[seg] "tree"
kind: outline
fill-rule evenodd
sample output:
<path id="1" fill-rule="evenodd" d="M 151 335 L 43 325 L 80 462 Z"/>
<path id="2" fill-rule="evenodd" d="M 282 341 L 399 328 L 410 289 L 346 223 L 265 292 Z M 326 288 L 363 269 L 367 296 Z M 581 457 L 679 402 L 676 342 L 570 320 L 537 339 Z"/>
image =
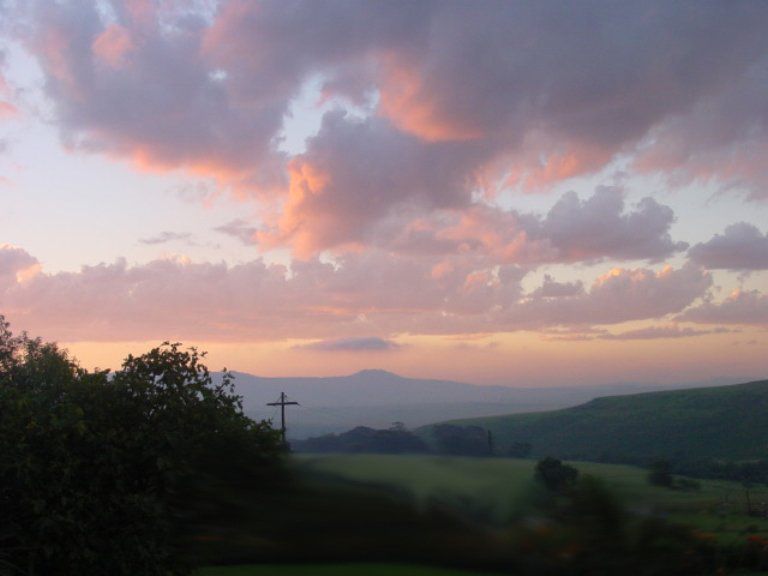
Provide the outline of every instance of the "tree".
<path id="1" fill-rule="evenodd" d="M 232 380 L 226 373 L 220 382 L 214 382 L 196 349 L 182 350 L 178 344 L 166 344 L 138 357 L 129 356 L 120 370 L 111 375 L 105 371 L 87 372 L 55 345 L 13 334 L 0 316 L 0 506 L 3 524 L 0 528 L 0 572 L 56 575 L 85 574 L 142 575 L 181 574 L 189 568 L 181 552 L 182 538 L 196 521 L 198 497 L 202 483 L 223 490 L 232 482 L 248 482 L 255 487 L 266 485 L 279 475 L 279 435 L 266 422 L 254 422 L 243 415 L 240 398 L 234 394 Z"/>
<path id="2" fill-rule="evenodd" d="M 551 492 L 564 493 L 573 487 L 578 477 L 578 470 L 570 465 L 564 464 L 558 459 L 551 457 L 547 457 L 537 463 L 535 470 L 535 479 Z"/>

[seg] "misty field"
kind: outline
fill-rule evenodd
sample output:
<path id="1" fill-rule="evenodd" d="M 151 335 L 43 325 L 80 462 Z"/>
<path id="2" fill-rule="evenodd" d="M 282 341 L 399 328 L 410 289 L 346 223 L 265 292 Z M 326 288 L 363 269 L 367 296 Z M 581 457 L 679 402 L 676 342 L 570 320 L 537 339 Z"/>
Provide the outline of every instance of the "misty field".
<path id="1" fill-rule="evenodd" d="M 296 455 L 295 466 L 305 474 L 331 474 L 353 481 L 396 487 L 408 493 L 421 505 L 436 500 L 459 506 L 467 512 L 499 523 L 525 513 L 536 493 L 533 477 L 535 460 L 385 455 Z M 747 533 L 768 534 L 768 518 L 747 515 L 746 491 L 738 483 L 714 480 L 700 480 L 700 490 L 680 490 L 651 486 L 647 481 L 647 470 L 635 467 L 581 462 L 571 463 L 584 475 L 591 475 L 601 479 L 620 495 L 630 509 L 640 513 L 660 514 L 715 535 L 723 543 L 742 540 Z M 754 508 L 761 510 L 768 506 L 768 487 L 752 487 L 749 496 Z"/>

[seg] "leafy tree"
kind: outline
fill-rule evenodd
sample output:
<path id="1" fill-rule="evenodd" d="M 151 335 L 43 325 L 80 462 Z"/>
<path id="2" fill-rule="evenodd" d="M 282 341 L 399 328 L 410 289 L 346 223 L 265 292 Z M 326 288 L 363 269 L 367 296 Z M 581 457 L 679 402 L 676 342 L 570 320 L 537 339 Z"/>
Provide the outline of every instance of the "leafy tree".
<path id="1" fill-rule="evenodd" d="M 558 459 L 551 457 L 547 457 L 537 463 L 535 470 L 535 479 L 550 491 L 561 493 L 566 492 L 573 487 L 578 477 L 578 470 L 570 465 L 564 464 Z"/>
<path id="2" fill-rule="evenodd" d="M 265 422 L 254 422 L 243 415 L 240 398 L 235 395 L 231 378 L 226 373 L 221 382 L 214 382 L 196 349 L 182 350 L 178 344 L 165 344 L 139 357 L 129 356 L 120 370 L 111 375 L 105 371 L 87 372 L 54 344 L 12 334 L 0 316 L 0 510 L 0 573 L 61 575 L 78 574 L 144 575 L 181 574 L 187 571 L 182 545 L 201 515 L 199 496 L 203 485 L 223 490 L 232 482 L 249 482 L 252 487 L 266 486 L 279 475 L 279 435 Z"/>

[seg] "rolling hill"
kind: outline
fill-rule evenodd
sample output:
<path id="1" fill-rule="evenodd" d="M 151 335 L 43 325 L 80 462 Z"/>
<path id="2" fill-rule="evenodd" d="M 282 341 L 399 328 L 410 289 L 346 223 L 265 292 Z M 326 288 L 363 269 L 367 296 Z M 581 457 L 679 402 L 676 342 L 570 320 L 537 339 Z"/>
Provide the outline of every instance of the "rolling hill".
<path id="1" fill-rule="evenodd" d="M 713 459 L 744 460 L 768 457 L 768 379 L 744 384 L 598 398 L 576 407 L 546 412 L 454 420 L 452 424 L 481 426 L 491 431 L 499 452 L 504 453 L 514 443 L 531 443 L 531 457 L 553 456 L 566 459 L 634 463 L 645 463 L 656 458 L 692 461 Z M 426 438 L 430 438 L 430 426 L 420 430 Z"/>
<path id="2" fill-rule="evenodd" d="M 330 377 L 262 377 L 240 372 L 234 373 L 237 392 L 244 397 L 244 409 L 252 418 L 278 420 L 278 410 L 265 406 L 284 392 L 301 404 L 289 410 L 288 438 L 297 439 L 345 431 L 360 425 L 386 429 L 396 420 L 411 428 L 445 420 L 557 409 L 576 405 L 596 397 L 611 394 L 623 394 L 658 389 L 658 385 L 625 383 L 616 385 L 533 388 L 477 385 L 444 380 L 408 378 L 382 370 L 364 370 L 350 375 Z M 692 384 L 678 384 L 687 387 Z"/>

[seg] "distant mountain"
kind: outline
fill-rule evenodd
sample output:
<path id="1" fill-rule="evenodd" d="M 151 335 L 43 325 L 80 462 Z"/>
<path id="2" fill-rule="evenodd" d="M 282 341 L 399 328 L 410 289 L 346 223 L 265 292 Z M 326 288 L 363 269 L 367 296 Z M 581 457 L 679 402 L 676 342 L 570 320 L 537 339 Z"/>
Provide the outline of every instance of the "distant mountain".
<path id="1" fill-rule="evenodd" d="M 385 428 L 398 421 L 409 427 L 416 427 L 443 420 L 549 410 L 575 405 L 601 395 L 629 393 L 658 388 L 652 385 L 632 384 L 563 388 L 518 388 L 499 386 L 482 386 L 450 381 L 407 378 L 382 370 L 364 370 L 351 375 L 332 377 L 261 377 L 243 373 L 234 372 L 237 390 L 244 398 L 245 411 L 254 418 L 272 418 L 276 424 L 280 415 L 278 409 L 265 406 L 284 392 L 301 406 L 288 408 L 288 434 L 290 438 L 304 438 L 332 432 L 340 432 L 359 426 Z"/>
<path id="2" fill-rule="evenodd" d="M 279 417 L 278 409 L 265 406 L 284 392 L 292 399 L 300 402 L 300 406 L 288 410 L 289 437 L 300 438 L 347 430 L 362 425 L 386 428 L 396 421 L 403 422 L 406 426 L 415 427 L 442 419 L 492 415 L 552 407 L 551 402 L 541 402 L 521 396 L 516 390 L 499 386 L 477 386 L 450 381 L 428 380 L 406 378 L 381 370 L 365 370 L 348 376 L 330 377 L 270 378 L 235 372 L 237 392 L 243 396 L 246 413 L 255 418 L 271 418 L 277 424 Z"/>
<path id="3" fill-rule="evenodd" d="M 598 398 L 576 407 L 547 412 L 458 420 L 452 424 L 481 426 L 492 432 L 495 444 L 502 454 L 514 443 L 530 443 L 532 457 L 552 456 L 565 459 L 646 464 L 651 459 L 666 458 L 677 461 L 695 461 L 712 459 L 743 460 L 768 457 L 768 379 L 744 384 Z M 430 428 L 419 430 L 427 439 L 430 435 Z"/>

